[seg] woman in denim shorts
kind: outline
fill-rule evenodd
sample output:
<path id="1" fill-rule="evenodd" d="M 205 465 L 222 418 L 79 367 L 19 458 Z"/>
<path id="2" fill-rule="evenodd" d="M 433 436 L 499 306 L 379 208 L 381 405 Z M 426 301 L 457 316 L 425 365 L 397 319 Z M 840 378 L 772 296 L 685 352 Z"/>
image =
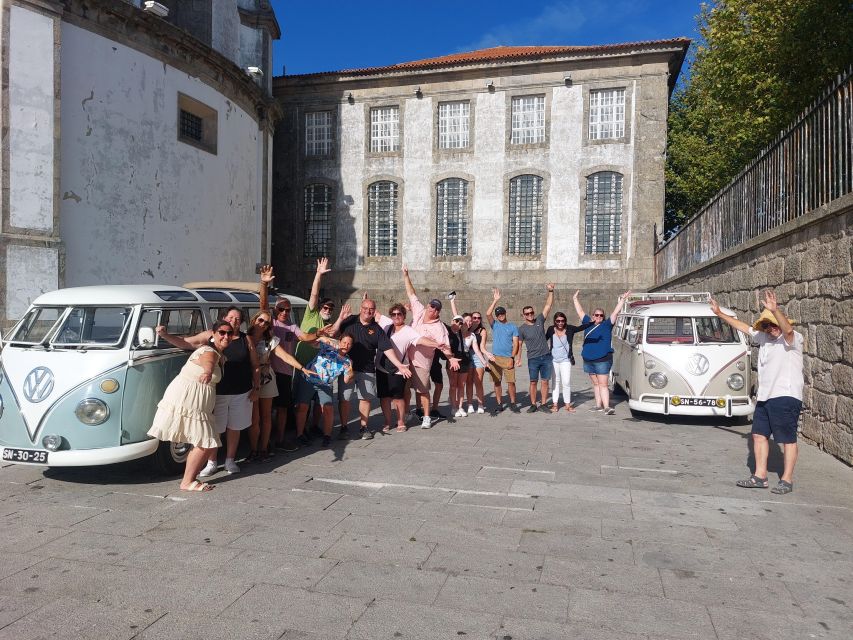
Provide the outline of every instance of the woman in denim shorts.
<path id="1" fill-rule="evenodd" d="M 592 316 L 587 315 L 580 302 L 578 289 L 573 297 L 575 308 L 582 324 L 592 323 L 584 331 L 584 337 L 582 355 L 584 362 L 584 370 L 590 377 L 595 397 L 595 405 L 588 410 L 593 411 L 602 411 L 607 415 L 613 415 L 616 411 L 609 405 L 609 374 L 612 366 L 613 352 L 611 341 L 613 327 L 630 291 L 626 292 L 618 298 L 617 304 L 610 315 L 606 317 L 603 308 L 594 309 Z"/>

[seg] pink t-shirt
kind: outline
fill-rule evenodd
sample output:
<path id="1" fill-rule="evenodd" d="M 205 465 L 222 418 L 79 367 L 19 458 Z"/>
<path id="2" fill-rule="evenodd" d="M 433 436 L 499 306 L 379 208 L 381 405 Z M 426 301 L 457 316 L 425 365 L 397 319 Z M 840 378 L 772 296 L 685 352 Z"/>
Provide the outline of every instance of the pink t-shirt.
<path id="1" fill-rule="evenodd" d="M 439 319 L 432 322 L 424 322 L 424 316 L 425 308 L 415 295 L 409 296 L 413 317 L 411 326 L 419 335 L 427 337 L 442 345 L 447 345 L 449 341 L 446 326 Z M 435 348 L 420 344 L 409 346 L 409 356 L 412 364 L 417 368 L 427 369 L 431 368 Z"/>
<path id="2" fill-rule="evenodd" d="M 290 354 L 294 354 L 299 335 L 303 333 L 296 324 L 284 324 L 274 319 L 272 330 L 274 335 L 279 338 L 281 347 Z M 270 361 L 274 371 L 282 374 L 292 376 L 294 372 L 293 367 L 286 363 L 273 352 Z"/>
<path id="3" fill-rule="evenodd" d="M 422 336 L 410 326 L 406 325 L 402 325 L 400 329 L 391 333 L 389 337 L 394 345 L 395 355 L 405 364 L 407 361 L 407 351 L 411 345 L 416 345 Z M 382 328 L 387 333 L 388 328 L 394 323 L 389 317 L 382 315 L 377 321 Z"/>

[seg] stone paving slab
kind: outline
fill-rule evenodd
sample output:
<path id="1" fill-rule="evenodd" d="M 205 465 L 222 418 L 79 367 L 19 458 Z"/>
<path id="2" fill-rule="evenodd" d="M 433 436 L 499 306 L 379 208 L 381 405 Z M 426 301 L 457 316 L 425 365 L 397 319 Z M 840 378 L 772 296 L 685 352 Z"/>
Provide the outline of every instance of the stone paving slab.
<path id="1" fill-rule="evenodd" d="M 245 465 L 245 473 L 212 477 L 217 490 L 203 495 L 179 492 L 176 479 L 155 477 L 137 463 L 97 469 L 46 470 L 14 465 L 0 466 L 0 638 L 43 638 L 335 640 L 482 638 L 493 640 L 632 640 L 849 638 L 853 621 L 853 471 L 812 447 L 802 446 L 794 493 L 784 496 L 736 488 L 733 481 L 748 474 L 748 428 L 715 421 L 635 420 L 622 402 L 613 417 L 581 410 L 576 413 L 476 415 L 369 441 L 337 441 L 326 451 L 315 445 L 259 465 Z M 588 383 L 578 374 L 574 385 L 588 396 Z"/>

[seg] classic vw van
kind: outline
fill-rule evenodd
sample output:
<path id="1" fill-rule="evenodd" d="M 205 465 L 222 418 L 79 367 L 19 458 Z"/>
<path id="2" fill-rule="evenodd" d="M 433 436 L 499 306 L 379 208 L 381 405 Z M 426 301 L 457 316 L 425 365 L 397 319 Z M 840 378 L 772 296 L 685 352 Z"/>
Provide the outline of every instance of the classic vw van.
<path id="1" fill-rule="evenodd" d="M 610 384 L 621 389 L 628 395 L 630 410 L 650 413 L 703 416 L 750 416 L 755 408 L 752 398 L 750 347 L 745 337 L 713 314 L 709 306 L 710 293 L 636 293 L 629 297 L 614 329 L 613 342 L 614 353 Z M 729 309 L 722 311 L 734 315 Z"/>
<path id="2" fill-rule="evenodd" d="M 224 283 L 235 286 L 192 289 L 173 286 L 143 285 L 92 286 L 63 289 L 40 295 L 3 340 L 0 356 L 0 457 L 3 461 L 56 467 L 102 465 L 151 456 L 159 470 L 170 473 L 180 471 L 190 447 L 186 445 L 159 442 L 147 436 L 158 403 L 167 387 L 190 355 L 157 338 L 154 328 L 162 323 L 173 335 L 190 336 L 210 327 L 221 311 L 231 305 L 242 307 L 246 319 L 259 308 L 257 283 Z M 288 295 L 296 312 L 304 309 L 306 300 Z"/>

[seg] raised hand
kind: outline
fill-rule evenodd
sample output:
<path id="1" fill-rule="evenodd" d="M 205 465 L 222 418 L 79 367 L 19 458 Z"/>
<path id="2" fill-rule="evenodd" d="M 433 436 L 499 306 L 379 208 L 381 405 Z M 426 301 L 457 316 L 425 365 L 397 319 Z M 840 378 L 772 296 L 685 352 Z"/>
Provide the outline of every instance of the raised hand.
<path id="1" fill-rule="evenodd" d="M 576 290 L 576 291 L 573 295 L 573 299 L 576 300 L 578 299 L 580 292 L 580 290 Z"/>
<path id="2" fill-rule="evenodd" d="M 339 314 L 339 319 L 343 320 L 350 316 L 352 311 L 350 303 L 344 303 L 341 308 Z"/>
<path id="3" fill-rule="evenodd" d="M 709 305 L 712 311 L 715 315 L 720 315 L 720 307 L 718 303 L 715 299 L 711 298 L 709 300 Z"/>
<path id="4" fill-rule="evenodd" d="M 369 299 L 368 298 L 368 292 L 369 291 L 365 290 L 362 295 L 362 301 Z"/>
<path id="5" fill-rule="evenodd" d="M 501 297 L 501 293 L 499 289 L 497 288 L 493 288 L 493 299 L 496 303 Z"/>
<path id="6" fill-rule="evenodd" d="M 329 266 L 329 261 L 327 257 L 322 257 L 317 260 L 317 265 L 316 272 L 322 275 L 330 272 L 333 270 Z"/>
<path id="7" fill-rule="evenodd" d="M 763 291 L 764 295 L 762 303 L 765 308 L 772 313 L 778 308 L 777 299 L 775 292 L 771 289 L 767 289 Z"/>
<path id="8" fill-rule="evenodd" d="M 167 333 L 166 326 L 162 325 L 158 325 L 155 327 L 155 331 L 156 335 L 161 337 L 165 334 Z"/>
<path id="9" fill-rule="evenodd" d="M 548 283 L 546 286 L 547 291 L 553 293 L 555 289 L 555 284 L 553 283 Z"/>
<path id="10" fill-rule="evenodd" d="M 401 270 L 404 276 L 408 276 L 409 275 L 409 271 L 407 265 L 403 264 L 405 265 L 402 265 Z"/>
<path id="11" fill-rule="evenodd" d="M 263 265 L 260 270 L 260 281 L 268 285 L 273 281 L 275 277 L 273 271 L 273 267 L 270 265 Z"/>

